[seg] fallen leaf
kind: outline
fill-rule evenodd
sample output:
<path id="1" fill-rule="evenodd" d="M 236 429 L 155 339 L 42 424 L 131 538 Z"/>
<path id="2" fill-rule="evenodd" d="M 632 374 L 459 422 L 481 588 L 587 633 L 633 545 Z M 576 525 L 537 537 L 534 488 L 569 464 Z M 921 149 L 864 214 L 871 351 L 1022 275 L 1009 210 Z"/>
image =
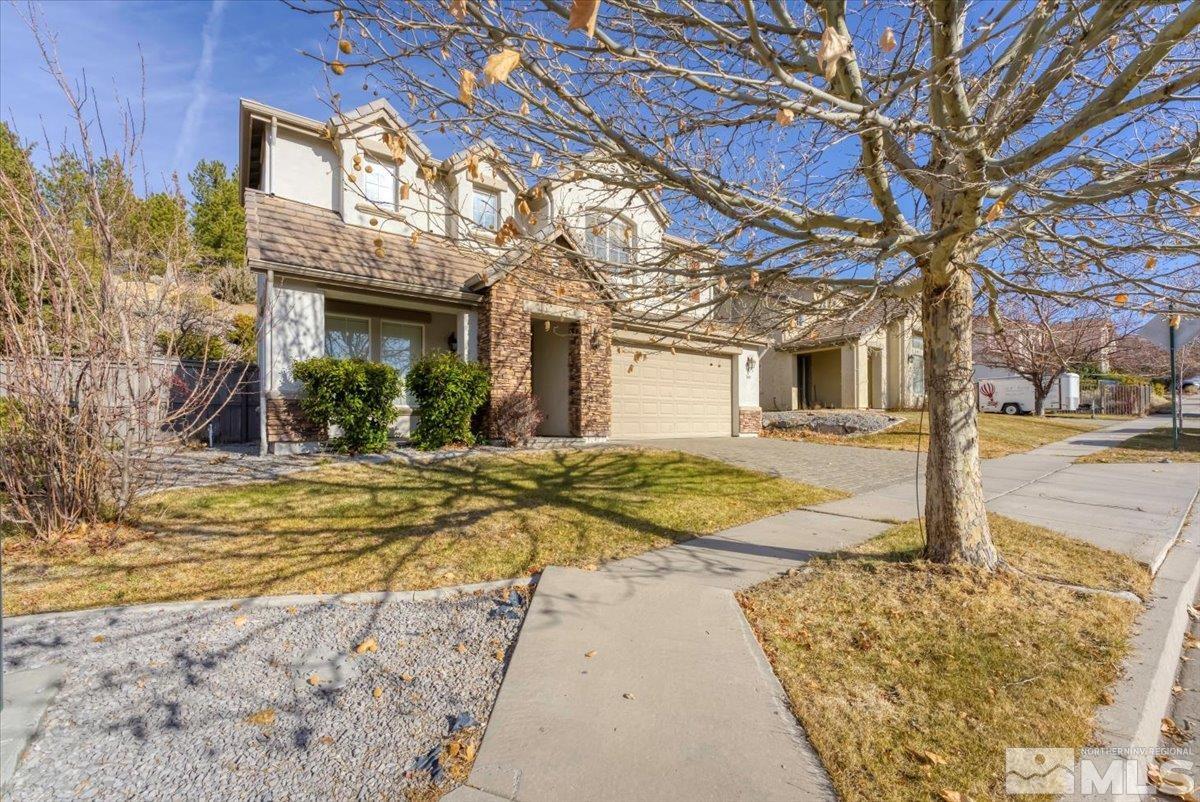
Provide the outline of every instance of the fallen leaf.
<path id="1" fill-rule="evenodd" d="M 400 675 L 402 681 L 407 683 L 413 681 L 414 675 L 405 673 Z"/>
<path id="2" fill-rule="evenodd" d="M 320 675 L 313 674 L 308 677 L 307 682 L 310 685 L 315 687 L 319 685 L 321 681 Z"/>
<path id="3" fill-rule="evenodd" d="M 494 653 L 495 659 L 502 661 L 505 659 L 505 654 L 504 650 L 497 649 Z"/>
<path id="4" fill-rule="evenodd" d="M 360 655 L 368 652 L 375 653 L 379 649 L 376 640 L 372 637 L 368 637 L 368 638 L 359 643 L 355 648 L 355 652 Z"/>
<path id="5" fill-rule="evenodd" d="M 248 619 L 247 615 L 239 615 L 233 619 L 233 623 L 236 627 L 241 628 L 247 623 Z"/>
<path id="6" fill-rule="evenodd" d="M 941 789 L 938 794 L 939 798 L 943 800 L 943 802 L 963 802 L 963 795 L 959 792 L 947 789 Z"/>
<path id="7" fill-rule="evenodd" d="M 459 642 L 454 648 L 461 654 L 466 652 L 467 650 L 465 643 Z"/>
<path id="8" fill-rule="evenodd" d="M 588 658 L 594 657 L 597 653 L 597 651 L 595 650 L 590 650 L 584 654 L 585 657 Z"/>
<path id="9" fill-rule="evenodd" d="M 373 688 L 372 694 L 373 698 L 378 699 L 382 697 L 383 691 L 382 687 L 377 686 Z"/>
<path id="10" fill-rule="evenodd" d="M 273 708 L 265 708 L 251 714 L 244 719 L 246 723 L 260 726 L 267 726 L 272 725 L 275 721 L 277 711 Z"/>
<path id="11" fill-rule="evenodd" d="M 98 635 L 93 636 L 92 641 L 95 643 L 103 643 L 107 638 L 103 635 Z"/>
<path id="12" fill-rule="evenodd" d="M 293 606 L 290 606 L 286 608 L 286 612 L 289 614 L 294 615 L 297 613 L 297 607 Z"/>
<path id="13" fill-rule="evenodd" d="M 628 692 L 623 694 L 623 698 L 627 700 L 634 700 L 635 698 L 634 694 Z"/>

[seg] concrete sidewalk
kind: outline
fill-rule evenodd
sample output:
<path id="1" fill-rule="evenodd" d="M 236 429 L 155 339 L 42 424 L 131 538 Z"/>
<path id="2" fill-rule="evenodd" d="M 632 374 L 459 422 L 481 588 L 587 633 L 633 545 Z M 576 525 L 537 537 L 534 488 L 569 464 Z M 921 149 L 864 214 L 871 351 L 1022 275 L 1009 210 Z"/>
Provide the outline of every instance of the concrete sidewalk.
<path id="1" fill-rule="evenodd" d="M 1056 530 L 1103 548 L 1125 553 L 1156 571 L 1183 523 L 1184 518 L 1200 487 L 1200 468 L 1194 463 L 1074 464 L 1074 459 L 1115 445 L 1132 436 L 1169 423 L 1168 419 L 1153 416 L 1129 421 L 1121 421 L 1103 429 L 1080 434 L 1027 452 L 982 462 L 984 490 L 989 511 Z M 819 507 L 822 511 L 872 520 L 905 522 L 924 514 L 924 481 L 909 480 Z"/>
<path id="2" fill-rule="evenodd" d="M 830 780 L 790 711 L 786 697 L 739 608 L 733 592 L 779 574 L 813 557 L 862 542 L 888 529 L 888 521 L 914 518 L 918 502 L 912 483 L 899 483 L 858 497 L 782 514 L 608 565 L 595 572 L 550 567 L 542 575 L 467 784 L 445 797 L 450 802 L 543 802 L 641 799 L 724 802 L 728 800 L 834 800 Z M 1098 489 L 1094 477 L 1070 473 L 1071 461 L 1081 454 L 1109 446 L 1141 430 L 1137 422 L 1127 422 L 1017 457 L 985 463 L 985 485 L 992 503 L 1009 497 L 1017 516 L 1058 522 L 1050 508 L 1065 503 L 1105 511 L 1098 537 L 1111 539 L 1117 526 L 1147 526 L 1152 541 L 1174 536 L 1176 507 L 1196 493 L 1162 492 L 1141 476 L 1125 476 Z M 1141 495 L 1115 511 L 1111 499 L 1130 493 Z M 1179 485 L 1179 475 L 1162 476 L 1161 485 Z"/>

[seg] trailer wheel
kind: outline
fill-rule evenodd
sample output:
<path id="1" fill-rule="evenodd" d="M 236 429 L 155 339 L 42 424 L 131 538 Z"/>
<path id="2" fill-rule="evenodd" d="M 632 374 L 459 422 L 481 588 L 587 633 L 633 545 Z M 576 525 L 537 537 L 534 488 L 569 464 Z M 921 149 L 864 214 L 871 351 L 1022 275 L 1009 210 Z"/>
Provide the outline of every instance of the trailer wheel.
<path id="1" fill-rule="evenodd" d="M 1007 415 L 1018 415 L 1021 411 L 1018 404 L 1009 402 L 1002 405 L 1001 412 Z"/>

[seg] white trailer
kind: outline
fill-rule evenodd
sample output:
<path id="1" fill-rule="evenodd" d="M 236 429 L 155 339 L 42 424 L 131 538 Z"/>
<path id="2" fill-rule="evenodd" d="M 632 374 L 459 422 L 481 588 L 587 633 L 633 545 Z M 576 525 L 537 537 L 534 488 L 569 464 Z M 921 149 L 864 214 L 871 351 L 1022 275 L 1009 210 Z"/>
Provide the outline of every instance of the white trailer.
<path id="1" fill-rule="evenodd" d="M 976 382 L 978 408 L 984 412 L 994 412 L 1012 415 L 1035 412 L 1035 396 L 1033 383 L 1021 377 L 1010 376 L 981 379 Z M 1080 376 L 1074 373 L 1065 373 L 1053 381 L 1044 403 L 1044 410 L 1077 411 L 1080 403 Z"/>

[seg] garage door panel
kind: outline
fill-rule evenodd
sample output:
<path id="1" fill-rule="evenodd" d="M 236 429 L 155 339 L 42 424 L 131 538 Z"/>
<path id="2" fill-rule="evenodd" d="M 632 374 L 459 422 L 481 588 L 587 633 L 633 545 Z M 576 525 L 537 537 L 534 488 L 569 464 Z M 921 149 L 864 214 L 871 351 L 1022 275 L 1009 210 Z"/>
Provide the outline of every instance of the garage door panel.
<path id="1" fill-rule="evenodd" d="M 614 349 L 612 368 L 612 436 L 619 438 L 687 436 L 729 436 L 731 432 L 731 392 L 732 370 L 730 357 L 681 351 L 672 354 L 669 349 L 657 349 L 642 345 L 623 345 L 618 343 Z M 635 363 L 634 355 L 640 352 L 646 357 Z"/>

